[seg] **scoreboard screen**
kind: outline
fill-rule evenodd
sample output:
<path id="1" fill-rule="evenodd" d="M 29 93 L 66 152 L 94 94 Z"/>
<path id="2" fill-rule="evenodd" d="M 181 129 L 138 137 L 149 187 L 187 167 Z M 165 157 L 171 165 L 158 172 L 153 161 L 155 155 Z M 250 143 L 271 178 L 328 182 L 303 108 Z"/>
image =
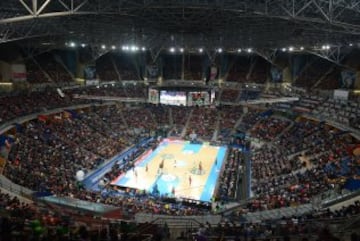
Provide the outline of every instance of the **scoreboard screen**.
<path id="1" fill-rule="evenodd" d="M 159 102 L 159 91 L 155 89 L 149 89 L 148 96 L 148 102 L 154 104 L 158 104 Z"/>
<path id="2" fill-rule="evenodd" d="M 186 106 L 186 92 L 180 91 L 173 91 L 161 90 L 160 93 L 160 103 L 163 104 L 167 105 Z"/>
<path id="3" fill-rule="evenodd" d="M 200 92 L 189 92 L 188 95 L 188 106 L 198 106 L 209 105 L 210 103 L 210 97 L 208 92 L 202 91 L 198 91 Z"/>

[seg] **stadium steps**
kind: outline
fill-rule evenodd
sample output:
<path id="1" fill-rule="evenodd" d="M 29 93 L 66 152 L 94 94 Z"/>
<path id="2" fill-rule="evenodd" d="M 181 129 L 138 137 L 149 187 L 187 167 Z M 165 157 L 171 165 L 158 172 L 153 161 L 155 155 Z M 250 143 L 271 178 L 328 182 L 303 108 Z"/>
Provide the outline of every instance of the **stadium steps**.
<path id="1" fill-rule="evenodd" d="M 307 63 L 294 78 L 293 81 L 293 83 L 296 83 L 300 77 L 301 78 L 308 70 L 308 68 L 309 68 L 315 63 L 317 59 L 316 58 L 312 60 L 307 62 Z"/>
<path id="2" fill-rule="evenodd" d="M 243 118 L 245 114 L 246 113 L 242 113 L 240 117 L 236 122 L 234 125 L 234 126 L 230 134 L 235 134 L 237 128 L 242 122 Z"/>
<path id="3" fill-rule="evenodd" d="M 55 61 L 62 66 L 68 75 L 71 76 L 73 82 L 75 79 L 74 74 L 72 73 L 64 63 L 60 56 L 59 55 L 55 55 L 55 53 L 53 56 Z"/>
<path id="4" fill-rule="evenodd" d="M 305 204 L 297 207 L 288 207 L 270 210 L 261 211 L 242 215 L 243 218 L 248 222 L 256 222 L 262 220 L 279 219 L 285 217 L 297 216 L 300 215 L 311 212 L 313 210 L 312 205 L 313 204 Z"/>
<path id="5" fill-rule="evenodd" d="M 211 139 L 211 141 L 216 141 L 218 136 L 220 126 L 220 122 L 221 118 L 220 111 L 219 113 L 218 111 L 217 116 L 216 122 L 215 127 L 216 125 L 215 130 Z"/>
<path id="6" fill-rule="evenodd" d="M 320 85 L 323 81 L 324 80 L 326 80 L 328 75 L 336 68 L 336 65 L 332 65 L 321 77 L 317 80 L 311 88 L 317 88 L 319 84 Z"/>
<path id="7" fill-rule="evenodd" d="M 255 65 L 256 67 L 257 58 L 251 58 L 250 62 L 251 61 L 248 72 L 246 75 L 246 79 L 249 80 L 252 75 L 254 71 Z"/>
<path id="8" fill-rule="evenodd" d="M 188 118 L 184 127 L 182 131 L 181 136 L 183 138 L 185 138 L 187 131 L 187 129 L 189 125 L 190 121 L 192 117 L 193 111 L 193 110 L 192 108 L 189 114 Z"/>
<path id="9" fill-rule="evenodd" d="M 44 75 L 47 79 L 49 82 L 54 82 L 54 81 L 51 77 L 42 67 L 37 60 L 33 57 L 31 57 L 31 59 L 34 63 Z"/>
<path id="10" fill-rule="evenodd" d="M 121 76 L 119 72 L 118 68 L 113 57 L 113 56 L 110 55 L 110 59 L 116 74 L 118 78 L 118 80 L 121 80 Z"/>
<path id="11" fill-rule="evenodd" d="M 275 140 L 279 139 L 283 134 L 287 132 L 293 127 L 294 123 L 294 122 L 289 120 L 289 119 L 283 117 L 275 116 L 274 117 L 281 120 L 291 121 L 290 122 L 290 124 L 278 134 L 275 138 Z"/>

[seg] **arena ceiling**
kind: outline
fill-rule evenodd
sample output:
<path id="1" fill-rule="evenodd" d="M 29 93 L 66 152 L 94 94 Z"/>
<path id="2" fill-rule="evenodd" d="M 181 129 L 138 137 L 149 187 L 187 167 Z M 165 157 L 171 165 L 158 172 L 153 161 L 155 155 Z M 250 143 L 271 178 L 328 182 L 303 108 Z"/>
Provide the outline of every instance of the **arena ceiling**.
<path id="1" fill-rule="evenodd" d="M 0 43 L 6 43 L 15 41 L 34 46 L 39 45 L 56 45 L 71 41 L 93 45 L 101 44 L 119 46 L 126 44 L 132 44 L 149 48 L 159 48 L 174 46 L 180 46 L 186 48 L 222 48 L 226 49 L 249 48 L 280 48 L 292 46 L 297 47 L 303 46 L 307 47 L 328 44 L 335 46 L 343 46 L 360 42 L 360 1 L 355 0 L 203 0 L 74 0 L 0 0 Z"/>

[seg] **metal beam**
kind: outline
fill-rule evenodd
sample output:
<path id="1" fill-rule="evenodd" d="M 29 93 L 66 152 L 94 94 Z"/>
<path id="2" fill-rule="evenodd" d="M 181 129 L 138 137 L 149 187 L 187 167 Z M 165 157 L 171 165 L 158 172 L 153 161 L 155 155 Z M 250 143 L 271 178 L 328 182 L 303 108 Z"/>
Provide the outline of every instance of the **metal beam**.
<path id="1" fill-rule="evenodd" d="M 46 0 L 46 2 L 44 2 L 40 8 L 36 11 L 36 15 L 42 14 L 41 13 L 51 1 L 52 0 Z"/>
<path id="2" fill-rule="evenodd" d="M 342 61 L 345 57 L 344 51 L 340 50 L 342 49 L 342 46 L 332 46 L 329 50 L 325 50 L 321 49 L 317 50 L 307 50 L 306 52 L 327 60 L 339 66 L 345 67 L 346 68 L 356 70 L 352 68 L 354 67 L 348 66 L 343 64 Z"/>
<path id="3" fill-rule="evenodd" d="M 255 53 L 263 58 L 268 62 L 275 66 L 279 66 L 275 63 L 276 56 L 277 58 L 278 50 L 276 49 L 257 49 L 256 48 Z"/>
<path id="4" fill-rule="evenodd" d="M 90 0 L 41 0 L 20 0 L 16 2 L 6 1 L 0 3 L 0 7 L 5 10 L 0 13 L 0 27 L 10 28 L 12 32 L 19 32 L 18 29 L 35 21 L 47 23 L 32 31 L 38 35 L 42 31 L 48 32 L 53 31 L 53 25 L 63 25 L 69 36 L 81 36 L 85 39 L 95 38 L 103 33 L 107 33 L 107 39 L 122 41 L 126 35 L 155 35 L 151 40 L 141 39 L 154 44 L 166 36 L 174 35 L 178 38 L 184 36 L 181 44 L 205 44 L 212 48 L 219 44 L 219 35 L 223 37 L 222 47 L 251 47 L 255 46 L 276 48 L 275 44 L 281 45 L 289 43 L 304 45 L 324 40 L 338 42 L 357 37 L 360 33 L 360 10 L 359 1 L 351 0 L 275 0 L 255 1 L 251 0 L 193 1 L 175 0 L 170 4 L 164 0 Z M 292 32 L 297 28 L 302 33 L 292 36 Z M 61 17 L 66 17 L 67 24 L 63 23 Z M 13 9 L 18 9 L 20 15 L 15 13 Z M 34 4 L 30 8 L 27 2 Z M 6 40 L 12 40 L 9 35 Z M 30 38 L 32 34 L 25 35 Z M 201 38 L 203 34 L 207 39 Z M 49 24 L 51 20 L 55 24 Z M 348 13 L 352 13 L 351 18 Z"/>
<path id="5" fill-rule="evenodd" d="M 32 0 L 32 10 L 34 14 L 37 13 L 38 0 Z"/>
<path id="6" fill-rule="evenodd" d="M 23 0 L 19 0 L 19 1 L 26 10 L 32 15 L 34 15 L 33 9 L 32 11 L 30 8 Z"/>

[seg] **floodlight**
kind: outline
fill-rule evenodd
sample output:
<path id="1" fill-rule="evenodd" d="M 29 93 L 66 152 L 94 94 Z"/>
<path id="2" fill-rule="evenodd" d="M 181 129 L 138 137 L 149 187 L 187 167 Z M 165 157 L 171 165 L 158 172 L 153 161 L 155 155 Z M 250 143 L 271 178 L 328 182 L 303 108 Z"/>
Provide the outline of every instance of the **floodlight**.
<path id="1" fill-rule="evenodd" d="M 106 49 L 106 45 L 102 44 L 104 45 L 101 45 L 102 50 L 103 49 Z"/>

